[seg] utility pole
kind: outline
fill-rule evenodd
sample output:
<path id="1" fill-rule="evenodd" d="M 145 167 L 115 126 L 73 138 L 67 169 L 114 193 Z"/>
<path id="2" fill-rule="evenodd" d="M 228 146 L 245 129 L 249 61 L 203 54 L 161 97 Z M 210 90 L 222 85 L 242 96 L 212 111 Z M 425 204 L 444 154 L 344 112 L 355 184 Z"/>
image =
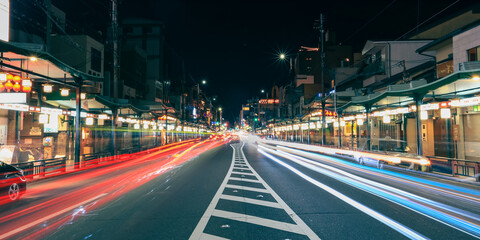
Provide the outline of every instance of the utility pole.
<path id="1" fill-rule="evenodd" d="M 112 4 L 112 32 L 113 54 L 113 93 L 115 101 L 116 103 L 118 100 L 118 91 L 119 71 L 119 67 L 120 69 L 119 62 L 118 41 L 118 21 L 117 0 L 111 0 Z"/>
<path id="2" fill-rule="evenodd" d="M 117 103 L 118 101 L 118 92 L 119 70 L 119 65 L 118 42 L 118 17 L 117 4 L 117 0 L 112 0 L 112 33 L 113 55 L 113 92 L 114 102 Z M 115 125 L 117 118 L 117 108 L 115 107 L 112 111 L 112 122 L 111 128 L 112 133 L 111 136 L 111 140 L 112 148 L 111 146 L 112 155 L 115 156 L 116 146 L 116 136 Z"/>
<path id="3" fill-rule="evenodd" d="M 325 51 L 324 47 L 325 33 L 325 16 L 322 14 L 320 14 L 320 18 L 314 29 L 318 29 L 320 33 L 319 37 L 319 41 L 321 54 L 321 81 L 322 103 L 322 145 L 326 145 L 326 138 L 325 133 L 326 135 L 325 129 L 326 125 L 325 108 L 325 81 L 324 77 L 325 67 Z"/>
<path id="4" fill-rule="evenodd" d="M 46 34 L 45 38 L 46 52 L 49 52 L 51 47 L 50 45 L 51 41 L 50 39 L 51 37 L 52 27 L 52 23 L 50 17 L 47 15 L 51 15 L 51 9 L 52 7 L 51 0 L 45 0 L 44 2 L 47 13 L 46 20 Z"/>

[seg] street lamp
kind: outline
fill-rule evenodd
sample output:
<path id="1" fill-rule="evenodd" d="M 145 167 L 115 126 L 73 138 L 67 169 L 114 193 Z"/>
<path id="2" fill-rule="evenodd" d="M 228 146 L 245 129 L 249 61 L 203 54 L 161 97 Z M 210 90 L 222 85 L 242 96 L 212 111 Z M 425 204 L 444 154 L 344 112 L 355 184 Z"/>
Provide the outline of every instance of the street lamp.
<path id="1" fill-rule="evenodd" d="M 282 52 L 279 56 L 280 59 L 282 60 L 286 59 L 286 55 L 283 53 Z"/>
<path id="2" fill-rule="evenodd" d="M 222 125 L 222 109 L 220 106 L 218 109 L 220 113 L 220 125 Z"/>
<path id="3" fill-rule="evenodd" d="M 204 85 L 208 82 L 206 80 L 202 80 L 202 84 Z"/>
<path id="4" fill-rule="evenodd" d="M 261 93 L 265 93 L 265 90 L 263 89 L 261 89 Z"/>

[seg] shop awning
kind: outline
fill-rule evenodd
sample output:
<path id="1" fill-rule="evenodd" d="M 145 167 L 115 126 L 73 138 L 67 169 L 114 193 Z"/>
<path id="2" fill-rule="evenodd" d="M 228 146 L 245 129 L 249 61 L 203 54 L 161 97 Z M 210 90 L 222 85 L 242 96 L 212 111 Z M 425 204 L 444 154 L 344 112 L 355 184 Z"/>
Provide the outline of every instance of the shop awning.
<path id="1" fill-rule="evenodd" d="M 398 104 L 405 105 L 413 101 L 413 97 L 414 95 L 430 97 L 429 96 L 449 95 L 453 94 L 456 96 L 469 95 L 480 92 L 480 81 L 476 77 L 480 76 L 480 69 L 475 70 L 461 71 L 449 75 L 445 77 L 430 83 L 413 81 L 408 84 L 390 86 L 385 92 L 370 94 L 365 96 L 353 97 L 351 101 L 339 107 L 342 109 L 346 109 L 351 106 L 389 106 L 389 104 Z"/>
<path id="2" fill-rule="evenodd" d="M 0 49 L 2 61 L 0 65 L 7 68 L 18 71 L 22 71 L 31 75 L 30 77 L 33 78 L 37 77 L 47 79 L 65 84 L 65 81 L 71 80 L 75 78 L 97 82 L 102 82 L 104 78 L 91 75 L 78 70 L 70 66 L 43 50 L 43 45 L 16 43 L 0 41 Z M 36 61 L 31 61 L 31 57 L 35 57 Z"/>

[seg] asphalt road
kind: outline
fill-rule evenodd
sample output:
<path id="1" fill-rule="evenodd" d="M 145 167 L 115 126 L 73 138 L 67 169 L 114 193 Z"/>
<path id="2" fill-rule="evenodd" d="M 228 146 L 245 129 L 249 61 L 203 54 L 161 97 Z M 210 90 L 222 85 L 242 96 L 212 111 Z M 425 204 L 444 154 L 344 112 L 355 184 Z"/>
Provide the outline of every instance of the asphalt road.
<path id="1" fill-rule="evenodd" d="M 477 187 L 431 178 L 420 178 L 352 164 L 322 156 L 311 156 L 312 163 L 298 158 L 302 153 L 295 154 L 296 158 L 284 152 L 276 153 L 278 149 L 260 148 L 253 143 L 213 143 L 209 142 L 195 147 L 191 155 L 179 156 L 185 148 L 139 160 L 133 165 L 103 174 L 95 175 L 98 170 L 93 170 L 79 181 L 71 176 L 63 176 L 29 185 L 29 190 L 39 195 L 32 194 L 0 211 L 0 234 L 33 223 L 31 227 L 9 238 L 76 239 L 314 239 L 404 239 L 408 238 L 455 239 L 474 239 L 479 224 L 480 202 Z M 47 208 L 36 214 L 26 214 L 21 219 L 21 224 L 7 218 L 12 212 L 24 210 L 36 203 L 41 207 L 51 199 L 59 202 L 62 208 L 56 209 Z M 69 205 L 70 199 L 57 200 L 69 195 L 78 200 Z M 63 212 L 57 216 L 38 221 L 56 212 Z M 176 157 L 185 159 L 171 162 Z M 39 191 L 47 186 L 49 191 Z"/>

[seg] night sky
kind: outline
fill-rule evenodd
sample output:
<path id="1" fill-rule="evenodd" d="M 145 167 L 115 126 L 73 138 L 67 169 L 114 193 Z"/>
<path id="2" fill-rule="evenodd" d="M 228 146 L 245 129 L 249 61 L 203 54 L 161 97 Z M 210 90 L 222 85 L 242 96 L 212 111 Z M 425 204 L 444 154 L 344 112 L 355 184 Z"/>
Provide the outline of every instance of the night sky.
<path id="1" fill-rule="evenodd" d="M 232 121 L 238 116 L 241 105 L 249 98 L 260 95 L 260 89 L 267 89 L 277 82 L 285 82 L 288 72 L 288 65 L 277 60 L 278 52 L 294 53 L 303 45 L 317 47 L 319 37 L 313 29 L 313 21 L 319 18 L 320 13 L 324 13 L 327 18 L 326 28 L 336 32 L 336 42 L 354 46 L 354 50 L 360 51 L 367 39 L 396 39 L 416 26 L 418 20 L 421 23 L 454 2 L 454 0 L 375 0 L 369 1 L 347 0 L 324 1 L 278 0 L 273 1 L 255 0 L 232 1 L 164 0 L 122 0 L 120 17 L 142 17 L 166 22 L 169 45 L 185 60 L 187 70 L 196 80 L 206 79 L 208 83 L 205 89 L 209 95 L 218 95 L 226 119 Z M 92 15 L 107 11 L 108 0 L 81 0 L 75 7 L 70 3 L 58 3 L 62 9 L 77 10 L 72 14 L 68 10 L 67 17 L 73 17 L 87 22 L 92 20 Z M 461 0 L 435 19 L 438 19 L 458 10 L 474 1 Z M 98 17 L 93 25 L 100 26 Z M 83 7 L 89 10 L 78 11 Z"/>

